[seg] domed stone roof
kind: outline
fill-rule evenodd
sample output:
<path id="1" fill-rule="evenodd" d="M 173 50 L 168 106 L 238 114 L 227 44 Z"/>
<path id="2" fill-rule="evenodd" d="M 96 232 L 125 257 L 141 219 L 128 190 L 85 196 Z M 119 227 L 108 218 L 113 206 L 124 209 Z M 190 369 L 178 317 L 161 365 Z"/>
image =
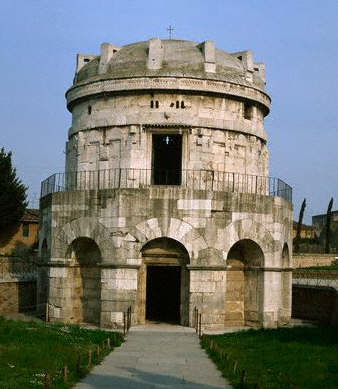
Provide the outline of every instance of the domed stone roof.
<path id="1" fill-rule="evenodd" d="M 265 87 L 264 72 L 264 64 L 253 64 L 251 52 L 228 53 L 222 50 L 215 49 L 213 42 L 208 41 L 211 45 L 211 56 L 206 54 L 205 43 L 200 43 L 182 40 L 153 40 L 133 43 L 116 49 L 105 65 L 103 71 L 100 64 L 102 56 L 91 56 L 79 70 L 74 80 L 74 85 L 82 84 L 91 81 L 149 76 L 150 77 L 182 77 L 226 81 L 259 89 L 264 91 Z M 153 68 L 149 65 L 150 45 L 152 41 L 159 42 L 156 51 L 160 57 L 160 66 Z M 212 71 L 207 70 L 205 64 L 211 62 L 213 67 Z"/>

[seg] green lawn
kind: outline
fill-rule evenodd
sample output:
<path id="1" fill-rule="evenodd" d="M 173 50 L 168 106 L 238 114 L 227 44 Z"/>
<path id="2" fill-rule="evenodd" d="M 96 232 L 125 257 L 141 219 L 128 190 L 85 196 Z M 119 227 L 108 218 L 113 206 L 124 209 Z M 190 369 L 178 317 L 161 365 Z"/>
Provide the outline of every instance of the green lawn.
<path id="1" fill-rule="evenodd" d="M 9 320 L 0 317 L 0 389 L 17 389 L 44 388 L 46 372 L 51 375 L 51 389 L 69 388 L 88 372 L 89 349 L 92 349 L 92 364 L 96 364 L 115 347 L 121 344 L 123 337 L 117 333 L 95 330 L 84 329 L 74 325 L 66 325 L 36 322 L 28 322 Z M 67 383 L 63 379 L 62 369 L 66 364 L 68 372 Z M 108 336 L 110 340 L 110 350 L 107 346 Z M 97 353 L 97 346 L 99 346 L 99 357 Z"/>
<path id="2" fill-rule="evenodd" d="M 201 342 L 203 346 L 220 369 L 236 388 L 285 389 L 338 389 L 338 327 L 296 327 L 291 328 L 264 330 L 252 330 L 213 336 L 203 335 Z M 240 385 L 243 369 L 246 377 L 244 385 Z M 234 364 L 237 366 L 234 374 Z"/>

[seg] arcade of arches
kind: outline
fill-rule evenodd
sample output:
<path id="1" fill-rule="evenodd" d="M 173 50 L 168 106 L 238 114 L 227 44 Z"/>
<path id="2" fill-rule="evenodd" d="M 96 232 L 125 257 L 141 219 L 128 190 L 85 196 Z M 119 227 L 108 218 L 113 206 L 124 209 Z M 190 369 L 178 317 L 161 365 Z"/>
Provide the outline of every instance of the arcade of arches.
<path id="1" fill-rule="evenodd" d="M 188 306 L 191 298 L 189 263 L 189 254 L 182 244 L 172 238 L 157 238 L 146 243 L 141 249 L 142 263 L 137 272 L 137 289 L 136 300 L 128 302 L 134 307 L 133 323 L 143 324 L 147 321 L 154 322 L 167 322 L 190 326 L 189 313 L 193 308 Z M 261 325 L 263 320 L 264 255 L 262 250 L 257 243 L 249 239 L 244 239 L 235 243 L 228 252 L 226 263 L 226 284 L 223 294 L 225 298 L 224 321 L 225 326 Z M 69 246 L 67 251 L 68 269 L 68 277 L 71 287 L 70 291 L 71 308 L 70 321 L 79 323 L 84 322 L 100 325 L 101 305 L 101 254 L 98 245 L 90 238 L 81 237 L 74 240 Z M 289 254 L 288 247 L 285 243 L 282 251 L 281 294 L 280 318 L 287 320 L 291 302 L 290 279 L 291 273 L 287 271 L 289 264 Z"/>

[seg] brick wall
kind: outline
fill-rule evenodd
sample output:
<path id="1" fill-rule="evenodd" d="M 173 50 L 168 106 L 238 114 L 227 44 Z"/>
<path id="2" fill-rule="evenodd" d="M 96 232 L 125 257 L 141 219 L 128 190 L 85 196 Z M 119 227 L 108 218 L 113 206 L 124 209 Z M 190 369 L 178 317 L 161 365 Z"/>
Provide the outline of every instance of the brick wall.
<path id="1" fill-rule="evenodd" d="M 338 324 L 338 270 L 317 270 L 295 269 L 293 273 L 292 300 L 292 317 L 317 321 L 325 323 Z"/>
<path id="2" fill-rule="evenodd" d="M 36 266 L 30 257 L 24 260 L 17 257 L 1 257 L 0 259 L 0 315 L 20 313 L 35 311 L 36 309 L 36 297 L 37 283 Z"/>
<path id="3" fill-rule="evenodd" d="M 36 307 L 36 280 L 21 281 L 15 280 L 10 281 L 4 280 L 0 280 L 0 315 L 29 312 L 35 311 Z"/>
<path id="4" fill-rule="evenodd" d="M 293 266 L 294 268 L 298 268 L 316 266 L 327 266 L 332 264 L 338 256 L 337 254 L 293 254 Z"/>
<path id="5" fill-rule="evenodd" d="M 292 317 L 317 321 L 329 324 L 338 324 L 338 294 L 335 289 L 328 287 L 293 285 L 292 292 Z"/>

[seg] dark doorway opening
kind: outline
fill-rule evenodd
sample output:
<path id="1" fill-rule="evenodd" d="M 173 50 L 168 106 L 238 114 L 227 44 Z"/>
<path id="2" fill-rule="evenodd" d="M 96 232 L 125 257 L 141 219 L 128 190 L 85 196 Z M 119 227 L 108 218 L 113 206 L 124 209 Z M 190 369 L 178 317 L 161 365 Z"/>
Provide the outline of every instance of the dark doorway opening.
<path id="1" fill-rule="evenodd" d="M 152 159 L 153 175 L 152 179 L 154 185 L 180 185 L 181 183 L 182 146 L 182 136 L 177 134 L 153 134 L 152 143 L 153 147 L 152 154 Z"/>
<path id="2" fill-rule="evenodd" d="M 158 321 L 172 323 L 180 323 L 180 318 L 181 268 L 177 266 L 147 266 L 146 297 L 146 320 Z"/>

